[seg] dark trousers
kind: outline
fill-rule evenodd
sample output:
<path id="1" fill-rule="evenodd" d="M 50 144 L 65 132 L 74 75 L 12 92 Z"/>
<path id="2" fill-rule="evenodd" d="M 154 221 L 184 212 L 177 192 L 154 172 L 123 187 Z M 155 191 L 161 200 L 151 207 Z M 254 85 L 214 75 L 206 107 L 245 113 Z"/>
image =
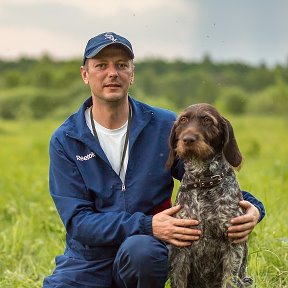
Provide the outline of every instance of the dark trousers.
<path id="1" fill-rule="evenodd" d="M 52 275 L 44 279 L 43 288 L 70 288 L 74 287 L 81 288 L 164 288 L 168 275 L 168 250 L 165 244 L 151 236 L 143 235 L 136 235 L 128 238 L 121 245 L 114 259 L 106 259 L 100 262 L 90 261 L 86 261 L 82 259 L 77 259 L 62 255 L 60 259 L 56 259 L 56 269 Z"/>

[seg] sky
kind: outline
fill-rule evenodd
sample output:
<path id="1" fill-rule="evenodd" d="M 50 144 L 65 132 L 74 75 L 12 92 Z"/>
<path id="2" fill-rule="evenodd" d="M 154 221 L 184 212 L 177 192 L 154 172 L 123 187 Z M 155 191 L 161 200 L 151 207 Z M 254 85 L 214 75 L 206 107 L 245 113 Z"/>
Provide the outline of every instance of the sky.
<path id="1" fill-rule="evenodd" d="M 92 37 L 103 32 L 112 31 L 125 37 L 132 43 L 136 60 L 160 57 L 169 60 L 180 59 L 190 61 L 200 61 L 205 55 L 209 55 L 213 61 L 218 62 L 242 61 L 252 65 L 265 64 L 272 66 L 279 64 L 288 66 L 288 0 L 107 0 L 0 0 L 0 59 L 14 59 L 20 57 L 38 57 L 44 54 L 48 54 L 55 59 L 67 59 L 82 56 L 87 41 Z"/>

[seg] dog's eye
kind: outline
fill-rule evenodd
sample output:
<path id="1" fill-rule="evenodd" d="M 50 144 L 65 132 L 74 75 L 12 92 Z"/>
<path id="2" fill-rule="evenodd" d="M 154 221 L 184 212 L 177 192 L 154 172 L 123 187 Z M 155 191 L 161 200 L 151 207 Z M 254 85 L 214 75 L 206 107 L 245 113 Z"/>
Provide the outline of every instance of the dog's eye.
<path id="1" fill-rule="evenodd" d="M 202 121 L 203 125 L 208 125 L 212 123 L 212 119 L 210 117 L 206 116 L 204 116 L 203 118 L 202 116 Z"/>
<path id="2" fill-rule="evenodd" d="M 182 116 L 179 121 L 180 121 L 181 124 L 183 124 L 187 122 L 188 121 L 187 117 L 183 116 Z"/>

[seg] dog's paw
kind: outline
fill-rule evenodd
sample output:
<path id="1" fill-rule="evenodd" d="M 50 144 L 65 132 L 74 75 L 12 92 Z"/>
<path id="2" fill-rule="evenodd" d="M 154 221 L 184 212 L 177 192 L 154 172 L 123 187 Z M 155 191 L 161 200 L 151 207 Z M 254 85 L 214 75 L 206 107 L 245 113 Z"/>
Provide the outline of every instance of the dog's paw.
<path id="1" fill-rule="evenodd" d="M 252 285 L 253 283 L 253 279 L 250 277 L 247 276 L 243 279 L 242 279 L 244 286 L 244 287 L 248 287 Z"/>

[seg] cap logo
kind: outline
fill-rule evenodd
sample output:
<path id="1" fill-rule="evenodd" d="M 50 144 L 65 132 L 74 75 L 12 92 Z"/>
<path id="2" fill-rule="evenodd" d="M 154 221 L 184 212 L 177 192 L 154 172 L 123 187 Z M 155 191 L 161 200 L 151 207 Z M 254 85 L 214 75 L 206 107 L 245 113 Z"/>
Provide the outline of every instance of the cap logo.
<path id="1" fill-rule="evenodd" d="M 113 42 L 117 41 L 117 37 L 116 39 L 112 34 L 107 33 L 103 36 L 107 39 L 109 39 Z"/>

